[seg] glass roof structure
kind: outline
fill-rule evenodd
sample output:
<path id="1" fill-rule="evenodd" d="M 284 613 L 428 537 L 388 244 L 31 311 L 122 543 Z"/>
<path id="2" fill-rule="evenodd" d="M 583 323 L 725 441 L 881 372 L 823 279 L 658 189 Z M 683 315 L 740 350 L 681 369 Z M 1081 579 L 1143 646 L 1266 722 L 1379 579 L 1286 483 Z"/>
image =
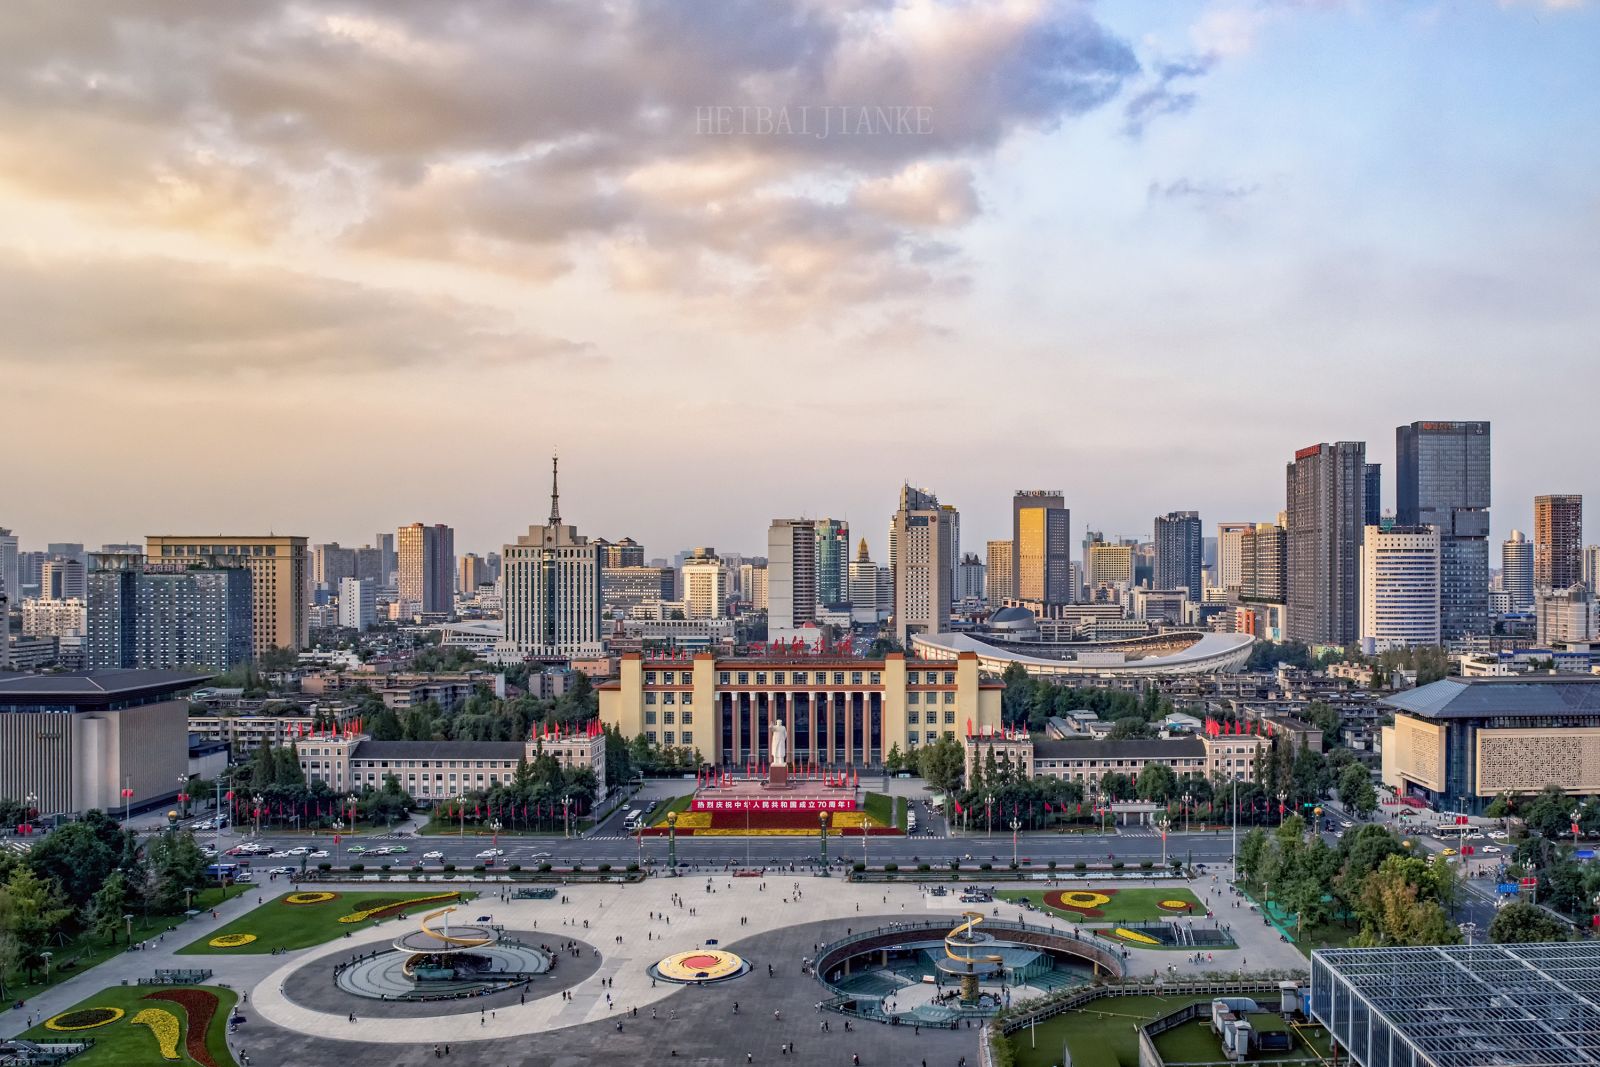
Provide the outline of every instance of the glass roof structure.
<path id="1" fill-rule="evenodd" d="M 1311 1009 L 1346 1053 L 1362 1067 L 1560 1067 L 1600 1063 L 1600 945 L 1589 941 L 1527 944 L 1321 950 L 1313 953 Z"/>

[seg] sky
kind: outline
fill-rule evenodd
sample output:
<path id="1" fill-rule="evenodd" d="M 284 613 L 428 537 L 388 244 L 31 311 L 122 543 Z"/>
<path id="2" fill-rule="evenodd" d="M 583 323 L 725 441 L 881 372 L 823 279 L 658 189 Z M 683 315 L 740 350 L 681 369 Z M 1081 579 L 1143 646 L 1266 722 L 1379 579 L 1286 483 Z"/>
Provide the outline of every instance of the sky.
<path id="1" fill-rule="evenodd" d="M 548 514 L 549 455 L 561 453 L 563 517 L 591 536 L 635 537 L 653 557 L 696 545 L 761 554 L 772 517 L 844 517 L 880 558 L 901 482 L 925 486 L 961 510 L 964 549 L 1009 533 L 1013 489 L 1061 489 L 1081 532 L 1148 536 L 1154 514 L 1198 509 L 1204 522 L 1271 519 L 1283 505 L 1284 464 L 1301 445 L 1365 439 L 1393 504 L 1394 427 L 1417 419 L 1493 421 L 1495 539 L 1529 525 L 1535 493 L 1598 493 L 1594 423 L 1600 364 L 1600 10 L 1579 0 L 1218 0 L 1084 3 L 1044 0 L 493 0 L 284 3 L 11 0 L 0 17 L 0 456 L 0 520 L 33 549 L 52 541 L 135 541 L 150 533 L 285 532 L 355 545 L 412 520 L 456 526 L 458 551 L 494 549 Z"/>

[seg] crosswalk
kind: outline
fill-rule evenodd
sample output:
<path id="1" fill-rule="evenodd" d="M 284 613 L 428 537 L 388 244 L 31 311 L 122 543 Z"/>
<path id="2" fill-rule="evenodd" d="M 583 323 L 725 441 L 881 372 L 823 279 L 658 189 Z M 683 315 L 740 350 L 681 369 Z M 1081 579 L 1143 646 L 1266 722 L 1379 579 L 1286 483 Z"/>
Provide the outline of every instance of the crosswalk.
<path id="1" fill-rule="evenodd" d="M 754 831 L 749 835 L 737 834 L 721 834 L 715 835 L 718 839 L 743 836 L 764 837 L 777 841 L 788 839 L 793 840 L 815 840 L 816 833 L 773 835 Z M 884 835 L 873 835 L 874 839 L 897 840 L 947 840 L 952 836 L 945 832 L 932 832 L 894 838 Z M 591 841 L 635 841 L 635 834 L 592 834 L 583 839 Z M 664 835 L 647 835 L 646 841 L 664 839 Z M 843 840 L 858 841 L 858 835 L 850 835 Z M 678 839 L 683 840 L 696 835 L 689 834 L 680 834 Z M 840 840 L 837 834 L 830 834 L 830 842 Z"/>
<path id="2" fill-rule="evenodd" d="M 32 842 L 15 839 L 9 839 L 4 842 L 5 849 L 19 855 L 25 855 L 32 849 Z"/>

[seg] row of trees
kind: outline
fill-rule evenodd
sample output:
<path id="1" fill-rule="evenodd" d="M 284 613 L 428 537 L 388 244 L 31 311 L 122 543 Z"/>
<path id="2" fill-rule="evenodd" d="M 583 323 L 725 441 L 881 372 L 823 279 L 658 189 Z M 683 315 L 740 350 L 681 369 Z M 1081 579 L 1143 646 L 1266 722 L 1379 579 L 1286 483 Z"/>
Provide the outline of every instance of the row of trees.
<path id="1" fill-rule="evenodd" d="M 110 944 L 125 930 L 125 916 L 132 914 L 177 914 L 186 907 L 193 893 L 205 887 L 207 861 L 190 833 L 161 834 L 142 849 L 134 837 L 101 811 L 91 811 L 81 820 L 52 831 L 25 854 L 0 853 L 0 995 L 6 992 L 18 973 L 30 981 L 44 964 L 45 952 L 54 952 L 84 936 Z"/>

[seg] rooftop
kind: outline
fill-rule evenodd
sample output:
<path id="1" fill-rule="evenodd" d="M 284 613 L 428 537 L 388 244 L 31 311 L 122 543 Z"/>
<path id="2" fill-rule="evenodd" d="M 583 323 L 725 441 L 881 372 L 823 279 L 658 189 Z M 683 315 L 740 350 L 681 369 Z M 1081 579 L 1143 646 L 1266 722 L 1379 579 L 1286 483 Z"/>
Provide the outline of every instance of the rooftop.
<path id="1" fill-rule="evenodd" d="M 128 697 L 172 693 L 204 683 L 213 676 L 208 673 L 180 670 L 105 669 L 101 670 L 46 674 L 33 674 L 0 672 L 0 702 L 42 700 L 70 704 L 104 704 Z"/>
<path id="2" fill-rule="evenodd" d="M 1473 678 L 1447 678 L 1385 698 L 1381 702 L 1386 706 L 1427 719 L 1461 719 L 1502 716 L 1600 715 L 1600 677 L 1549 675 L 1533 678 L 1522 676 Z"/>
<path id="3" fill-rule="evenodd" d="M 1413 1063 L 1430 1067 L 1552 1067 L 1600 1062 L 1600 946 L 1592 942 L 1547 943 L 1407 948 L 1330 949 L 1313 952 L 1313 1012 L 1339 1037 L 1344 1037 L 1352 1016 L 1360 1017 L 1361 1043 L 1367 1045 L 1368 1008 L 1371 1014 L 1371 1055 L 1357 1057 L 1366 1064 Z"/>
<path id="4" fill-rule="evenodd" d="M 1060 759 L 1199 758 L 1205 755 L 1205 744 L 1197 738 L 1173 739 L 1081 740 L 1039 740 L 1034 743 L 1035 758 Z"/>
<path id="5" fill-rule="evenodd" d="M 351 753 L 350 759 L 392 759 L 396 760 L 433 759 L 481 759 L 510 760 L 520 759 L 525 753 L 524 742 L 466 741 L 380 741 L 366 740 L 357 745 Z"/>

